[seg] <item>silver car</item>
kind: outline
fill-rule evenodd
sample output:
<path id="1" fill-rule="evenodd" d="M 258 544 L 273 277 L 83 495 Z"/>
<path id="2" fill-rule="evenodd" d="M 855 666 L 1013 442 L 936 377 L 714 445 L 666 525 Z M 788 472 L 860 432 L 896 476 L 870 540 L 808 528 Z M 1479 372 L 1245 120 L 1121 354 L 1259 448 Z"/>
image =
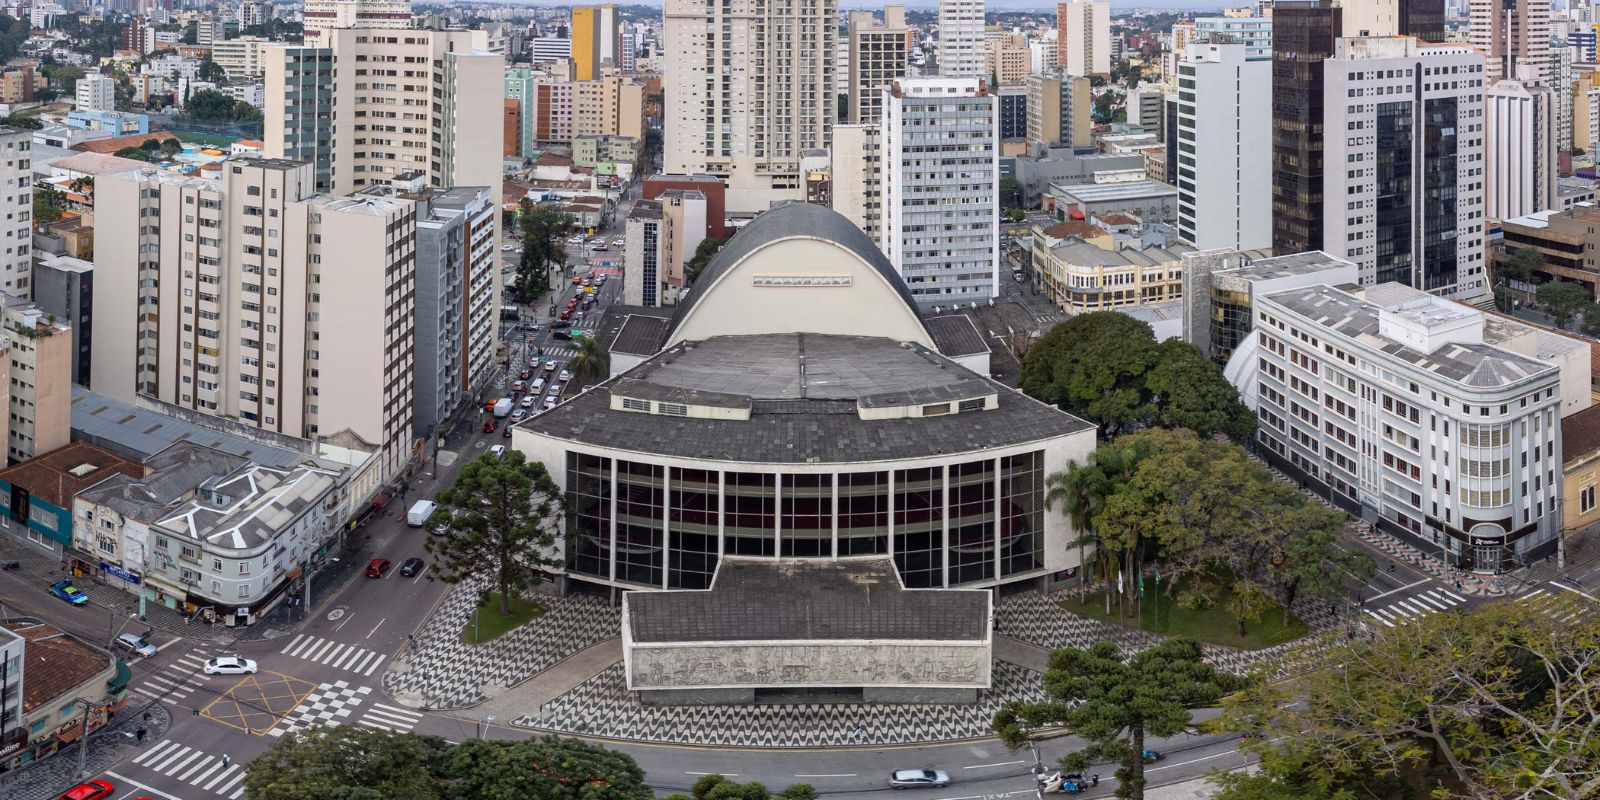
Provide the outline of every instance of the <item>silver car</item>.
<path id="1" fill-rule="evenodd" d="M 890 787 L 896 789 L 927 787 L 945 787 L 949 785 L 950 779 L 949 774 L 941 770 L 923 769 L 913 769 L 911 770 L 898 770 L 892 773 L 889 782 Z"/>
<path id="2" fill-rule="evenodd" d="M 143 636 L 133 633 L 121 633 L 116 639 L 118 645 L 136 654 L 147 658 L 157 656 L 158 648 L 148 642 Z"/>
<path id="3" fill-rule="evenodd" d="M 257 663 L 252 660 L 236 656 L 217 656 L 204 663 L 203 671 L 207 674 L 228 675 L 253 674 L 258 671 Z"/>

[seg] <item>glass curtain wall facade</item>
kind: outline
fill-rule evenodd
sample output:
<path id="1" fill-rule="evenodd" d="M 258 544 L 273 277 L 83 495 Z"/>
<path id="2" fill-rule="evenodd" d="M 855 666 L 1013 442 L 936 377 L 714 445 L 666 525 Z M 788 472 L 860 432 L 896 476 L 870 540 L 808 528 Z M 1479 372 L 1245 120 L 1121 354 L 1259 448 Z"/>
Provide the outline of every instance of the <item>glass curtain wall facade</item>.
<path id="1" fill-rule="evenodd" d="M 1422 208 L 1423 222 L 1423 250 L 1421 288 L 1429 292 L 1456 283 L 1459 265 L 1457 242 L 1458 224 L 1458 101 L 1454 96 L 1424 101 L 1424 156 Z"/>
<path id="2" fill-rule="evenodd" d="M 820 558 L 891 554 L 907 588 L 932 588 L 987 583 L 1035 572 L 1043 566 L 1044 454 L 1038 451 L 965 462 L 894 470 L 827 473 L 765 473 L 665 467 L 569 451 L 566 480 L 571 503 L 568 519 L 567 568 L 571 575 L 667 589 L 708 589 L 720 555 Z"/>
<path id="3" fill-rule="evenodd" d="M 1272 156 L 1273 252 L 1283 254 L 1320 250 L 1323 245 L 1322 204 L 1324 101 L 1323 60 L 1332 56 L 1341 27 L 1341 10 L 1327 0 L 1294 1 L 1286 0 L 1273 5 L 1272 70 L 1273 74 L 1272 119 L 1273 151 Z"/>
<path id="4" fill-rule="evenodd" d="M 1376 114 L 1376 169 L 1375 258 L 1377 283 L 1398 282 L 1413 286 L 1412 218 L 1414 125 L 1412 101 L 1377 103 Z"/>

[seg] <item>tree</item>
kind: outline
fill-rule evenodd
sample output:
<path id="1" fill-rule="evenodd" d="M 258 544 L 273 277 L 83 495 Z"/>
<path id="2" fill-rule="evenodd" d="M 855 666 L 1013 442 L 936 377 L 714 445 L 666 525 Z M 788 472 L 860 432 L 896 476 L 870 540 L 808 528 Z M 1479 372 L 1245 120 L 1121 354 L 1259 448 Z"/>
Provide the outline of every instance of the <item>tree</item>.
<path id="1" fill-rule="evenodd" d="M 169 138 L 161 141 L 160 149 L 163 154 L 169 157 L 177 155 L 182 149 L 182 144 L 177 138 Z"/>
<path id="2" fill-rule="evenodd" d="M 498 798 L 502 800 L 648 800 L 654 794 L 645 783 L 644 772 L 629 755 L 572 739 L 549 736 L 537 739 L 512 741 L 490 741 L 470 739 L 448 749 L 439 759 L 438 771 L 450 798 Z"/>
<path id="3" fill-rule="evenodd" d="M 1022 360 L 1019 386 L 1029 395 L 1101 426 L 1103 435 L 1110 439 L 1128 426 L 1149 418 L 1152 409 L 1145 388 L 1145 374 L 1161 360 L 1150 325 L 1119 312 L 1105 311 L 1077 315 L 1055 326 L 1032 346 Z"/>
<path id="4" fill-rule="evenodd" d="M 46 184 L 40 184 L 35 187 L 32 203 L 32 213 L 33 219 L 36 223 L 45 224 L 57 221 L 62 217 L 65 204 L 65 196 L 53 186 Z"/>
<path id="5" fill-rule="evenodd" d="M 1290 623 L 1290 608 L 1301 598 L 1336 600 L 1345 597 L 1346 582 L 1351 575 L 1364 582 L 1375 569 L 1372 559 L 1360 552 L 1343 548 L 1337 536 L 1347 522 L 1346 514 L 1307 497 L 1298 491 L 1263 474 L 1266 499 L 1256 504 L 1252 522 L 1238 530 L 1226 552 L 1233 556 L 1235 572 L 1259 587 L 1281 607 L 1285 628 Z M 1258 551 L 1255 557 L 1242 555 L 1253 549 Z M 1262 544 L 1261 548 L 1251 548 L 1250 544 Z M 1261 474 L 1266 470 L 1252 464 Z"/>
<path id="6" fill-rule="evenodd" d="M 1174 638 L 1127 658 L 1114 643 L 1100 640 L 1086 650 L 1063 648 L 1052 653 L 1044 682 L 1046 701 L 1008 704 L 995 714 L 992 727 L 1009 748 L 1018 749 L 1028 740 L 1027 730 L 1055 724 L 1086 741 L 1085 747 L 1063 757 L 1059 763 L 1064 772 L 1084 772 L 1095 762 L 1118 761 L 1116 796 L 1143 800 L 1145 784 L 1143 755 L 1148 737 L 1171 737 L 1190 729 L 1193 709 L 1210 706 L 1239 683 L 1234 678 L 1207 665 L 1200 644 L 1191 639 Z"/>
<path id="7" fill-rule="evenodd" d="M 43 123 L 36 117 L 11 115 L 0 118 L 0 125 L 21 129 L 34 130 L 38 130 L 43 127 Z"/>
<path id="8" fill-rule="evenodd" d="M 448 745 L 443 740 L 353 725 L 336 727 L 309 727 L 291 732 L 274 742 L 270 748 L 247 766 L 244 787 L 251 800 L 383 800 L 390 797 L 411 800 L 444 800 L 443 786 L 428 767 Z"/>
<path id="9" fill-rule="evenodd" d="M 1070 460 L 1064 470 L 1046 477 L 1045 507 L 1049 511 L 1059 506 L 1078 536 L 1073 543 L 1078 548 L 1080 571 L 1087 562 L 1084 558 L 1084 546 L 1093 546 L 1097 555 L 1103 557 L 1106 552 L 1094 532 L 1092 520 L 1099 512 L 1114 486 L 1112 479 L 1100 466 L 1092 461 L 1088 464 L 1082 465 Z M 1087 587 L 1082 570 L 1080 573 L 1080 589 L 1086 593 Z M 1109 569 L 1097 569 L 1097 577 L 1102 578 L 1109 574 Z M 1107 608 L 1109 613 L 1109 593 L 1107 593 Z"/>
<path id="10" fill-rule="evenodd" d="M 498 456 L 488 452 L 465 465 L 450 488 L 435 497 L 440 506 L 429 521 L 429 527 L 445 527 L 448 535 L 429 538 L 424 547 L 437 558 L 442 579 L 452 584 L 488 573 L 499 590 L 500 615 L 509 616 L 511 596 L 538 582 L 544 568 L 559 565 L 553 554 L 557 534 L 555 524 L 564 504 L 562 494 L 542 463 L 525 461 L 520 451 L 510 450 Z"/>
<path id="11" fill-rule="evenodd" d="M 82 68 L 69 65 L 52 68 L 48 73 L 50 84 L 66 92 L 75 92 L 77 81 L 83 79 L 86 74 Z"/>
<path id="12" fill-rule="evenodd" d="M 1536 298 L 1543 310 L 1553 318 L 1558 328 L 1565 328 L 1577 312 L 1593 301 L 1588 292 L 1581 284 L 1557 280 L 1540 285 L 1536 291 Z"/>
<path id="13" fill-rule="evenodd" d="M 707 237 L 700 242 L 691 258 L 687 262 L 685 268 L 685 282 L 691 285 L 697 281 L 700 275 L 723 245 L 724 240 L 712 237 Z"/>
<path id="14" fill-rule="evenodd" d="M 600 382 L 610 377 L 610 357 L 605 348 L 592 336 L 584 336 L 576 344 L 576 352 L 568 364 L 573 378 L 581 387 Z"/>
<path id="15" fill-rule="evenodd" d="M 671 794 L 666 800 L 817 800 L 818 795 L 814 787 L 808 784 L 794 784 L 775 794 L 771 793 L 765 785 L 754 781 L 743 784 L 731 780 L 720 774 L 710 774 L 699 777 L 689 793 Z"/>
<path id="16" fill-rule="evenodd" d="M 1260 681 L 1224 701 L 1223 714 L 1208 727 L 1253 734 L 1244 748 L 1259 756 L 1262 770 L 1256 779 L 1211 777 L 1224 788 L 1218 800 L 1290 797 L 1393 797 L 1397 787 L 1457 798 L 1556 798 L 1570 800 L 1600 796 L 1600 725 L 1600 699 L 1595 676 L 1600 668 L 1600 628 L 1586 604 L 1552 608 L 1509 602 L 1480 606 L 1470 611 L 1430 615 L 1403 626 L 1377 628 L 1370 639 L 1351 641 L 1325 656 L 1336 667 L 1298 674 L 1282 682 Z M 1305 795 L 1292 795 L 1299 786 L 1313 789 Z"/>
<path id="17" fill-rule="evenodd" d="M 1544 267 L 1543 256 L 1539 250 L 1529 247 L 1523 247 L 1514 251 L 1510 258 L 1496 262 L 1497 277 L 1526 283 L 1532 280 L 1534 273 L 1542 271 Z"/>
<path id="18" fill-rule="evenodd" d="M 1237 389 L 1224 377 L 1220 369 L 1196 347 L 1178 339 L 1170 339 L 1158 344 L 1160 361 L 1147 375 L 1145 383 L 1155 406 L 1155 423 L 1164 427 L 1187 428 L 1202 436 L 1224 433 L 1237 443 L 1247 442 L 1256 429 L 1256 416 L 1240 401 Z"/>
<path id="19" fill-rule="evenodd" d="M 1023 193 L 1021 184 L 1015 177 L 1005 176 L 1000 178 L 999 187 L 999 192 L 1002 208 L 1009 209 L 1023 209 Z"/>
<path id="20" fill-rule="evenodd" d="M 209 56 L 200 61 L 197 72 L 198 77 L 201 81 L 214 82 L 226 81 L 228 77 L 227 71 Z"/>
<path id="21" fill-rule="evenodd" d="M 139 147 L 124 147 L 116 151 L 114 155 L 118 157 L 127 159 L 149 161 L 150 152 Z"/>
<path id="22" fill-rule="evenodd" d="M 522 234 L 522 250 L 517 269 L 517 292 L 519 301 L 525 303 L 533 302 L 551 289 L 549 271 L 552 265 L 564 265 L 564 241 L 574 228 L 571 216 L 554 207 L 535 204 L 524 198 L 519 207 L 519 223 Z"/>

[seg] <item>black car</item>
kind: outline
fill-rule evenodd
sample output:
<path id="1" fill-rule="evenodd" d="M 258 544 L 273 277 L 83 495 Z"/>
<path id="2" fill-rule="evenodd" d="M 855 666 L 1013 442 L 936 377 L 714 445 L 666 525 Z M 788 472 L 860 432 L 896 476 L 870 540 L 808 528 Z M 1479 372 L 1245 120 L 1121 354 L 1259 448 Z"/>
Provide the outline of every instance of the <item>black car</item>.
<path id="1" fill-rule="evenodd" d="M 419 573 L 425 566 L 423 560 L 419 558 L 409 558 L 402 563 L 400 570 L 400 574 L 405 577 L 412 577 Z"/>
<path id="2" fill-rule="evenodd" d="M 572 324 L 569 320 L 558 320 L 551 323 L 552 330 L 570 328 Z"/>
<path id="3" fill-rule="evenodd" d="M 553 337 L 554 338 L 560 340 L 572 340 L 572 335 L 567 329 L 558 329 L 551 332 Z"/>

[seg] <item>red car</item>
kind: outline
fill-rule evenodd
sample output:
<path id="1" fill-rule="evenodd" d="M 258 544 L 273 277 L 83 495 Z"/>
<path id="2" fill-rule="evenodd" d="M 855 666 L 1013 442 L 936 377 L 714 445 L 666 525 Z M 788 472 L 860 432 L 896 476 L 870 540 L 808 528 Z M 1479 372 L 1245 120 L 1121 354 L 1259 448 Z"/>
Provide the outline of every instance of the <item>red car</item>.
<path id="1" fill-rule="evenodd" d="M 559 318 L 563 320 L 567 320 L 571 318 L 572 312 L 569 308 L 560 312 Z"/>
<path id="2" fill-rule="evenodd" d="M 531 371 L 527 369 L 523 369 L 519 374 L 519 378 L 525 381 L 531 378 Z"/>
<path id="3" fill-rule="evenodd" d="M 107 781 L 99 780 L 93 780 L 81 783 L 62 794 L 58 800 L 100 800 L 109 796 L 115 791 L 115 786 Z"/>
<path id="4" fill-rule="evenodd" d="M 482 431 L 486 433 L 494 433 L 498 428 L 498 420 L 492 417 L 485 420 L 482 427 Z"/>
<path id="5" fill-rule="evenodd" d="M 365 570 L 365 575 L 370 578 L 382 578 L 391 567 L 391 562 L 387 559 L 377 558 L 370 561 Z"/>

